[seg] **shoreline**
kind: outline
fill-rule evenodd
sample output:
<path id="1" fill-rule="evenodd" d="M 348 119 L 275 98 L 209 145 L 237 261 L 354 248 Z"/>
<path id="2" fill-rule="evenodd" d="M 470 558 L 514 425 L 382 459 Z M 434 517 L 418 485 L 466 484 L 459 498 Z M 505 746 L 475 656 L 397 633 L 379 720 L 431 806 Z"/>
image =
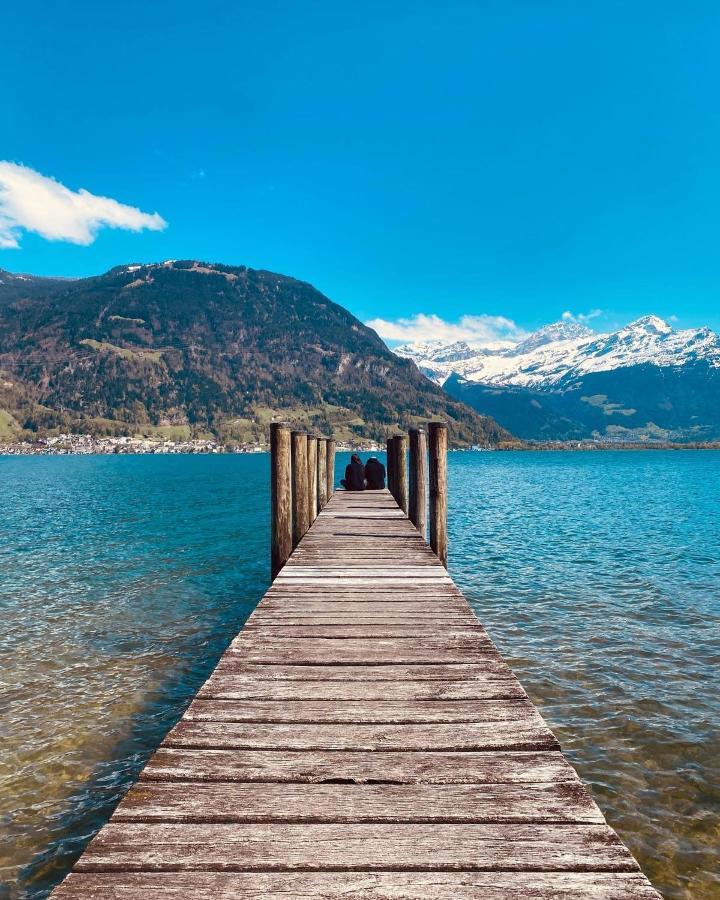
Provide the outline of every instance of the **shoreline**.
<path id="1" fill-rule="evenodd" d="M 55 437 L 45 438 L 33 442 L 25 441 L 0 444 L 0 456 L 133 455 L 195 455 L 248 454 L 269 453 L 268 445 L 236 443 L 225 444 L 211 439 L 177 440 L 123 437 L 109 437 L 97 438 L 90 435 L 74 434 L 64 434 Z M 358 447 L 340 442 L 336 445 L 338 452 L 378 453 L 385 450 L 378 445 L 370 443 Z"/>
<path id="2" fill-rule="evenodd" d="M 269 453 L 269 447 L 264 445 L 228 445 L 206 440 L 190 441 L 156 441 L 145 439 L 129 439 L 120 444 L 116 438 L 64 443 L 28 442 L 0 444 L 0 457 L 37 456 L 147 455 L 240 455 Z M 544 444 L 521 445 L 492 447 L 472 447 L 450 448 L 450 453 L 485 453 L 489 452 L 508 453 L 516 452 L 575 453 L 634 451 L 720 451 L 720 443 L 694 444 L 584 444 L 579 446 L 574 443 L 566 445 L 555 442 Z M 337 453 L 385 453 L 385 448 L 377 445 L 365 446 L 337 445 Z"/>

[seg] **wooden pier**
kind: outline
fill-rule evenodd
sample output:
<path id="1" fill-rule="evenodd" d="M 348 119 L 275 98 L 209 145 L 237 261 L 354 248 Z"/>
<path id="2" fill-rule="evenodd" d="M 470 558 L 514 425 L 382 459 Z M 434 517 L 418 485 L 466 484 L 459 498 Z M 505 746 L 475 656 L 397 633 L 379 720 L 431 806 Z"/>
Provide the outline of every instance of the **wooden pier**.
<path id="1" fill-rule="evenodd" d="M 303 536 L 296 535 L 294 551 L 177 726 L 170 732 L 112 816 L 53 895 L 58 900 L 197 900 L 278 897 L 288 900 L 321 898 L 511 900 L 659 900 L 655 892 L 561 753 L 558 742 L 485 632 L 446 570 L 389 491 L 334 494 Z M 304 467 L 309 455 L 293 444 L 293 453 Z M 277 501 L 287 521 L 286 497 Z"/>

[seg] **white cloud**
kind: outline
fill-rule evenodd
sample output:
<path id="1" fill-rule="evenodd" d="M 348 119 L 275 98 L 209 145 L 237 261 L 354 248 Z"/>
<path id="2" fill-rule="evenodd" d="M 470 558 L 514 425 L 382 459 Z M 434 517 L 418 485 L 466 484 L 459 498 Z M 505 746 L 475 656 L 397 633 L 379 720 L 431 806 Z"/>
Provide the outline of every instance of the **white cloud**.
<path id="1" fill-rule="evenodd" d="M 594 309 L 587 313 L 583 313 L 575 314 L 570 311 L 563 312 L 562 317 L 563 321 L 579 322 L 584 324 L 603 315 L 603 310 L 598 309 Z"/>
<path id="2" fill-rule="evenodd" d="M 49 240 L 60 240 L 81 245 L 90 245 L 102 227 L 119 228 L 137 232 L 146 229 L 157 231 L 165 228 L 167 223 L 157 212 L 149 214 L 110 198 L 94 195 L 83 189 L 72 191 L 54 179 L 43 175 L 25 166 L 6 161 L 0 161 L 0 248 L 18 248 L 22 231 L 34 232 Z"/>
<path id="3" fill-rule="evenodd" d="M 466 315 L 461 317 L 458 322 L 448 322 L 437 315 L 420 313 L 411 317 L 398 319 L 394 321 L 378 318 L 369 321 L 365 324 L 375 330 L 383 339 L 391 341 L 414 342 L 436 340 L 451 341 L 466 341 L 475 345 L 489 344 L 502 340 L 520 340 L 527 335 L 514 321 L 501 316 L 479 315 Z"/>

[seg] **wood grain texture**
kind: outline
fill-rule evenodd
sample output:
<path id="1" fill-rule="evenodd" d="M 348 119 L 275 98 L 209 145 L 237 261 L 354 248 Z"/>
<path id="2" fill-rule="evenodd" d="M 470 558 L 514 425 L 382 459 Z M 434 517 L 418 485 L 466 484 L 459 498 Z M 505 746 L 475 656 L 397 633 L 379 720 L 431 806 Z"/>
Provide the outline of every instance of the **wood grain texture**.
<path id="1" fill-rule="evenodd" d="M 282 622 L 275 622 L 271 625 L 259 621 L 243 629 L 246 635 L 253 635 L 269 641 L 304 638 L 313 640 L 332 638 L 345 639 L 349 638 L 370 640 L 387 639 L 427 640 L 443 636 L 456 638 L 472 636 L 476 632 L 480 638 L 485 638 L 484 632 L 476 625 L 448 623 L 443 626 L 435 624 L 382 624 L 368 623 L 359 625 L 352 622 L 339 624 L 290 625 Z"/>
<path id="2" fill-rule="evenodd" d="M 403 751 L 391 752 L 369 751 L 309 751 L 301 753 L 284 750 L 244 751 L 239 753 L 233 750 L 195 750 L 161 747 L 151 758 L 141 775 L 141 780 L 164 781 L 260 781 L 307 783 L 337 782 L 358 783 L 414 783 L 447 784 L 512 783 L 535 784 L 577 780 L 577 775 L 560 752 L 449 752 Z"/>
<path id="3" fill-rule="evenodd" d="M 443 565 L 447 565 L 448 544 L 447 521 L 447 448 L 448 440 L 447 427 L 444 423 L 430 422 L 428 430 L 429 484 L 429 523 L 430 545 Z"/>
<path id="4" fill-rule="evenodd" d="M 637 864 L 615 834 L 604 825 L 548 824 L 441 824 L 371 823 L 313 824 L 233 823 L 204 824 L 109 822 L 94 839 L 76 865 L 76 871 L 200 870 L 210 868 L 231 871 L 351 869 L 390 870 L 437 870 L 468 869 L 500 871 L 637 871 Z"/>
<path id="5" fill-rule="evenodd" d="M 327 489 L 327 443 L 325 438 L 319 438 L 317 444 L 317 509 L 318 513 L 324 508 L 327 503 L 328 498 Z"/>
<path id="6" fill-rule="evenodd" d="M 408 438 L 403 435 L 397 435 L 392 438 L 395 446 L 395 460 L 394 464 L 395 478 L 395 497 L 399 506 L 405 514 L 408 510 L 408 489 L 407 458 Z"/>
<path id="7" fill-rule="evenodd" d="M 317 475 L 317 458 L 318 440 L 316 436 L 308 435 L 307 461 L 308 483 L 308 519 L 310 526 L 316 521 L 317 513 L 317 498 L 318 494 Z"/>
<path id="8" fill-rule="evenodd" d="M 291 435 L 292 483 L 293 533 L 293 546 L 295 549 L 309 528 L 308 504 L 307 454 L 308 442 L 308 437 L 306 432 L 293 431 Z"/>
<path id="9" fill-rule="evenodd" d="M 561 753 L 557 741 L 435 555 L 387 492 L 335 493 L 306 532 L 263 599 L 182 718 L 144 768 L 139 779 L 77 863 L 76 870 L 53 894 L 60 900 L 144 900 L 148 898 L 356 898 L 472 898 L 476 900 L 658 900 L 654 892 Z M 313 457 L 314 484 L 328 481 Z"/>
<path id="10" fill-rule="evenodd" d="M 335 491 L 335 462 L 336 444 L 335 439 L 326 439 L 326 496 L 328 501 L 331 499 Z"/>
<path id="11" fill-rule="evenodd" d="M 299 638 L 278 638 L 259 641 L 251 640 L 252 635 L 241 633 L 241 637 L 235 640 L 227 652 L 238 655 L 248 662 L 288 663 L 310 665 L 335 664 L 424 664 L 481 662 L 484 654 L 493 654 L 497 652 L 489 643 L 483 644 L 480 640 L 446 639 L 435 638 L 419 641 L 377 638 L 371 641 L 360 638 L 318 638 L 312 641 Z"/>
<path id="12" fill-rule="evenodd" d="M 386 683 L 410 681 L 415 682 L 464 682 L 482 678 L 491 674 L 510 674 L 509 668 L 498 654 L 487 654 L 480 664 L 393 664 L 375 665 L 371 664 L 357 665 L 350 664 L 306 665 L 296 665 L 273 661 L 262 663 L 247 663 L 240 654 L 225 653 L 216 670 L 216 674 L 231 673 L 265 680 L 328 680 L 362 682 L 382 681 Z"/>
<path id="13" fill-rule="evenodd" d="M 271 576 L 276 578 L 292 551 L 291 464 L 291 439 L 289 427 L 279 423 L 272 423 L 270 428 L 271 436 Z"/>
<path id="14" fill-rule="evenodd" d="M 287 900 L 430 900 L 571 900 L 658 900 L 659 896 L 641 873 L 554 872 L 550 873 L 452 872 L 407 872 L 266 872 L 240 873 L 207 872 L 121 873 L 105 874 L 73 873 L 54 893 L 57 900 L 188 900 L 266 900 L 271 897 Z"/>
<path id="15" fill-rule="evenodd" d="M 178 822 L 339 822 L 492 823 L 547 823 L 560 822 L 602 824 L 604 820 L 600 811 L 579 782 L 533 785 L 426 785 L 422 784 L 384 785 L 241 783 L 234 782 L 194 783 L 189 791 L 182 785 L 152 782 L 142 782 L 133 786 L 113 815 L 113 821 Z"/>
<path id="16" fill-rule="evenodd" d="M 216 721 L 198 721 L 185 718 L 168 734 L 163 743 L 165 747 L 201 749 L 230 748 L 235 750 L 268 749 L 306 750 L 465 751 L 559 749 L 558 742 L 537 714 L 535 719 L 475 723 L 439 724 L 409 724 L 403 725 L 349 724 L 244 723 Z"/>
<path id="17" fill-rule="evenodd" d="M 490 675 L 472 680 L 452 681 L 410 681 L 288 680 L 249 678 L 245 675 L 221 674 L 215 673 L 205 684 L 197 695 L 199 699 L 233 699 L 290 701 L 299 700 L 344 701 L 352 703 L 364 703 L 378 701 L 421 701 L 519 699 L 527 696 L 513 675 Z"/>
<path id="18" fill-rule="evenodd" d="M 426 499 L 427 485 L 427 442 L 425 432 L 420 429 L 409 429 L 408 495 L 408 515 L 410 520 L 417 529 L 421 537 L 425 538 L 427 522 L 427 503 Z"/>
<path id="19" fill-rule="evenodd" d="M 300 701 L 212 700 L 198 698 L 189 706 L 183 721 L 320 724 L 434 724 L 477 723 L 490 724 L 514 722 L 541 724 L 542 720 L 529 700 L 456 700 L 432 701 L 364 700 L 358 703 L 352 703 L 345 700 Z"/>

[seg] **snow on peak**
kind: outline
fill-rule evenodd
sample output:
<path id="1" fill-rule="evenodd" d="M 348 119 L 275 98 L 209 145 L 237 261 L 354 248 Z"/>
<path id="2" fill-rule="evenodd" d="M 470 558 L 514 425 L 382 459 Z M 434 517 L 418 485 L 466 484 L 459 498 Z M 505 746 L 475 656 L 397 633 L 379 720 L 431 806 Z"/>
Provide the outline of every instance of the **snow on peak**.
<path id="1" fill-rule="evenodd" d="M 673 333 L 673 329 L 671 325 L 661 318 L 654 315 L 647 315 L 638 319 L 621 329 L 621 333 L 656 335 L 668 335 Z"/>
<path id="2" fill-rule="evenodd" d="M 436 362 L 451 362 L 474 356 L 479 352 L 464 341 L 447 342 L 440 340 L 422 342 L 405 344 L 395 348 L 395 353 L 400 356 L 414 358 L 419 356 L 425 359 L 431 359 Z"/>
<path id="3" fill-rule="evenodd" d="M 518 343 L 504 343 L 500 346 L 475 348 L 463 342 L 448 343 L 433 341 L 418 345 L 406 345 L 396 351 L 407 358 L 413 359 L 422 372 L 441 385 L 454 373 L 466 380 L 491 385 L 510 385 L 544 389 L 568 385 L 592 373 L 649 364 L 661 367 L 675 367 L 702 361 L 720 369 L 720 337 L 708 328 L 677 330 L 658 316 L 649 315 L 640 318 L 614 333 L 600 335 L 578 322 L 562 321 L 545 326 Z"/>
<path id="4" fill-rule="evenodd" d="M 572 340 L 589 337 L 595 334 L 592 330 L 586 326 L 576 322 L 562 320 L 542 327 L 531 334 L 515 348 L 517 353 L 528 352 L 538 347 L 554 342 Z"/>

